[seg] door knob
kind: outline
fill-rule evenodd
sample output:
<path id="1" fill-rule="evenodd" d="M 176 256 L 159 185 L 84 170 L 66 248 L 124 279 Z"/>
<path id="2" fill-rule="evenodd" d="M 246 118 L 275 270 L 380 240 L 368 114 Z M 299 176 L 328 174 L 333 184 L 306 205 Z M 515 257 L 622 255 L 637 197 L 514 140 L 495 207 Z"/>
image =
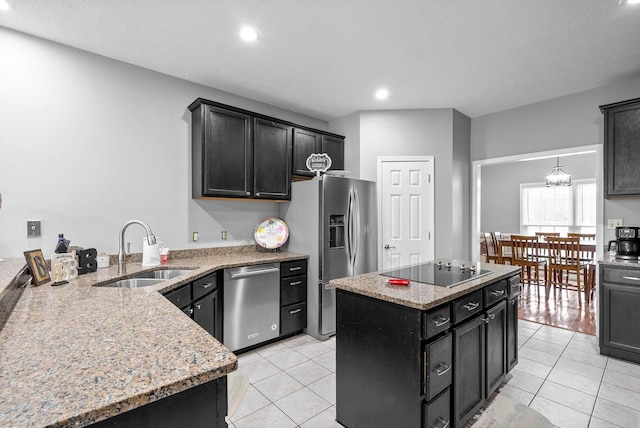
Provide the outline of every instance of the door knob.
<path id="1" fill-rule="evenodd" d="M 393 246 L 392 246 L 388 244 L 385 244 L 384 249 L 393 249 L 397 247 Z"/>

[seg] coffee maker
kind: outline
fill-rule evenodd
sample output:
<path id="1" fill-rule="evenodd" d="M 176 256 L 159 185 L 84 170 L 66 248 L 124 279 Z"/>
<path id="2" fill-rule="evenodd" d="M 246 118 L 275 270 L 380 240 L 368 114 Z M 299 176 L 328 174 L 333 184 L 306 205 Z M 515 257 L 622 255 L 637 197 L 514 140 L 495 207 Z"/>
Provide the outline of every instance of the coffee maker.
<path id="1" fill-rule="evenodd" d="M 629 260 L 637 260 L 640 255 L 640 227 L 622 226 L 624 227 L 616 227 L 616 241 L 610 241 L 608 247 L 610 251 L 611 251 L 615 244 L 616 259 Z"/>

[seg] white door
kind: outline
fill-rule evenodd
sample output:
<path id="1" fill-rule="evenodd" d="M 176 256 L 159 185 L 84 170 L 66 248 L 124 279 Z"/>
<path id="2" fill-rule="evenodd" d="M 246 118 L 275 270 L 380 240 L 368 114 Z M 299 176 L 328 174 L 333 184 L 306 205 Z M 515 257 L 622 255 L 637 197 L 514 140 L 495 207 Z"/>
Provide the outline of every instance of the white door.
<path id="1" fill-rule="evenodd" d="M 379 157 L 378 162 L 378 186 L 380 211 L 379 228 L 380 243 L 379 256 L 379 265 L 381 271 L 432 260 L 434 256 L 434 208 L 433 157 Z"/>

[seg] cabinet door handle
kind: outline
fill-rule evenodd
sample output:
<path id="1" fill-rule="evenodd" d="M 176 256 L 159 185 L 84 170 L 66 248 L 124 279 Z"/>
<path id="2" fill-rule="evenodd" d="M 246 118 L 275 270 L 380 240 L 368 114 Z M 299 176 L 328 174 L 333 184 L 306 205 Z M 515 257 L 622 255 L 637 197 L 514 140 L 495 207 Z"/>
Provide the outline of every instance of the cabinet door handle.
<path id="1" fill-rule="evenodd" d="M 432 428 L 448 428 L 450 424 L 450 422 L 449 420 L 445 421 L 444 419 L 440 418 L 438 418 L 438 422 L 442 424 L 443 425 L 436 426 L 438 425 L 432 425 Z"/>
<path id="2" fill-rule="evenodd" d="M 503 290 L 495 290 L 489 293 L 495 297 L 497 297 L 502 295 L 506 292 Z"/>
<path id="3" fill-rule="evenodd" d="M 188 314 L 191 315 L 193 314 L 193 310 L 191 307 L 188 311 Z"/>
<path id="4" fill-rule="evenodd" d="M 638 277 L 623 276 L 624 279 L 636 281 L 640 281 L 640 278 Z"/>
<path id="5" fill-rule="evenodd" d="M 479 306 L 479 303 L 469 302 L 462 306 L 465 308 L 469 311 L 471 311 L 475 309 Z"/>
<path id="6" fill-rule="evenodd" d="M 294 281 L 296 282 L 292 282 L 288 285 L 292 286 L 296 286 L 301 284 L 303 282 L 301 281 Z"/>
<path id="7" fill-rule="evenodd" d="M 488 313 L 487 318 L 484 319 L 484 322 L 488 324 L 491 320 L 495 319 L 496 315 L 494 314 L 489 314 Z"/>
<path id="8" fill-rule="evenodd" d="M 195 305 L 194 304 L 194 308 L 197 310 L 200 310 L 201 309 L 201 305 L 199 304 Z"/>
<path id="9" fill-rule="evenodd" d="M 289 311 L 289 314 L 293 315 L 294 314 L 301 312 L 301 308 L 296 309 L 291 311 Z"/>
<path id="10" fill-rule="evenodd" d="M 205 283 L 200 286 L 205 289 L 209 288 L 214 285 L 213 283 L 209 282 L 210 283 Z"/>
<path id="11" fill-rule="evenodd" d="M 297 270 L 301 270 L 303 268 L 300 266 L 296 266 L 298 267 L 291 267 L 289 268 L 290 272 L 297 271 Z"/>
<path id="12" fill-rule="evenodd" d="M 437 320 L 433 320 L 435 325 L 435 327 L 440 327 L 449 323 L 450 319 L 451 318 L 445 318 L 441 316 L 440 315 L 438 322 Z"/>
<path id="13" fill-rule="evenodd" d="M 444 363 L 440 363 L 440 365 L 434 369 L 439 377 L 447 373 L 451 369 L 451 365 L 447 365 Z"/>

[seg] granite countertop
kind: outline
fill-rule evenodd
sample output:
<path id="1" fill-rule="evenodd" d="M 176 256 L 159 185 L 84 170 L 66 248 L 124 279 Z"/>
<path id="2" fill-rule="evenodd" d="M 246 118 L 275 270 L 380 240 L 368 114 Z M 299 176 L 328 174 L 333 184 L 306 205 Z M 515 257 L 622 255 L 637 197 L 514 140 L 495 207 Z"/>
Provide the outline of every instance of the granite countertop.
<path id="1" fill-rule="evenodd" d="M 0 333 L 0 427 L 82 426 L 98 421 L 226 375 L 237 368 L 237 357 L 160 294 L 178 287 L 195 279 L 223 268 L 308 258 L 300 254 L 259 251 L 253 246 L 185 251 L 181 258 L 172 254 L 171 263 L 160 267 L 181 268 L 194 268 L 190 273 L 154 286 L 135 289 L 93 286 L 119 278 L 116 265 L 83 275 L 63 286 L 52 287 L 50 283 L 25 288 Z M 25 261 L 0 261 L 0 298 L 11 281 Z M 141 267 L 140 262 L 127 262 L 128 277 L 140 271 L 158 269 Z"/>
<path id="2" fill-rule="evenodd" d="M 520 271 L 520 267 L 488 263 L 474 263 L 469 261 L 440 259 L 444 263 L 450 262 L 454 265 L 464 264 L 468 266 L 475 265 L 477 270 L 489 270 L 491 273 L 455 286 L 450 288 L 412 281 L 408 286 L 389 285 L 386 281 L 389 277 L 381 276 L 378 272 L 374 272 L 347 278 L 343 278 L 330 281 L 330 284 L 336 288 L 421 310 L 426 310 L 437 306 L 481 288 L 498 280 L 512 276 Z"/>
<path id="3" fill-rule="evenodd" d="M 607 253 L 597 262 L 600 264 L 613 266 L 626 267 L 637 269 L 640 268 L 640 264 L 638 259 L 632 260 L 615 259 L 615 253 Z"/>

